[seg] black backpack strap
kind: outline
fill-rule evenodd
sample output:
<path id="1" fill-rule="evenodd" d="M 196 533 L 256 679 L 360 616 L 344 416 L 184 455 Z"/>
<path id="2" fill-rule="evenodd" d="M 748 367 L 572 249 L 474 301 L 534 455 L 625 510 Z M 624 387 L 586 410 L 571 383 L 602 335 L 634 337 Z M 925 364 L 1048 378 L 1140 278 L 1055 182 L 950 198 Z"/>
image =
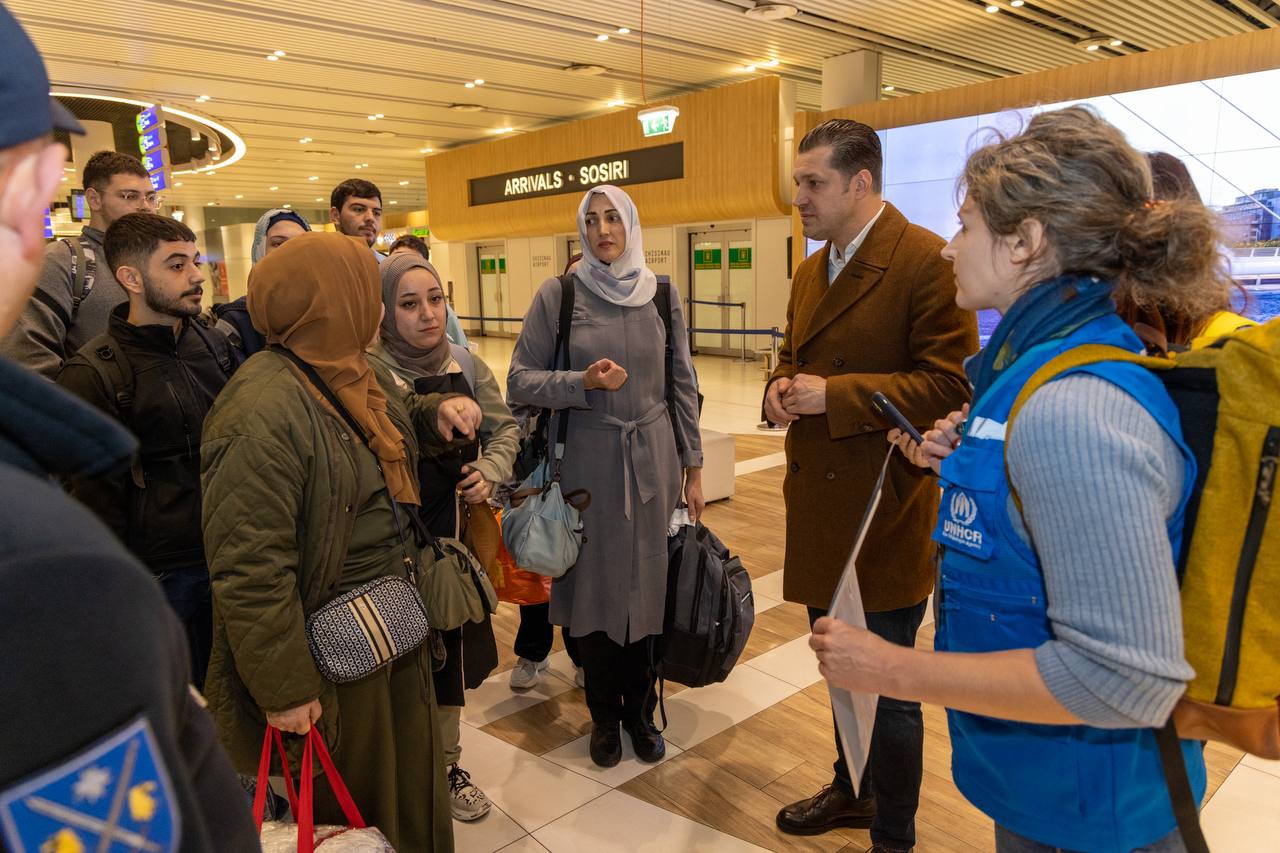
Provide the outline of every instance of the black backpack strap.
<path id="1" fill-rule="evenodd" d="M 90 353 L 85 362 L 97 373 L 113 402 L 118 420 L 127 428 L 134 432 L 131 417 L 134 394 L 133 372 L 129 361 L 114 338 L 107 332 L 88 341 L 81 351 Z M 131 474 L 135 485 L 140 489 L 145 488 L 145 476 L 141 466 L 140 453 L 135 454 L 131 466 Z"/>
<path id="2" fill-rule="evenodd" d="M 671 286 L 669 282 L 659 279 L 655 292 L 653 302 L 664 324 L 665 336 L 664 367 L 664 394 L 673 428 L 677 453 L 682 460 L 685 449 L 680 429 L 676 427 L 677 422 L 674 396 L 672 392 L 673 388 L 674 360 L 673 329 L 672 309 L 670 296 Z"/>
<path id="3" fill-rule="evenodd" d="M 192 329 L 201 339 L 205 346 L 214 357 L 222 373 L 229 378 L 233 372 L 235 363 L 231 353 L 229 341 L 225 335 L 220 333 L 215 334 L 201 322 L 194 320 L 189 324 Z"/>
<path id="4" fill-rule="evenodd" d="M 570 370 L 570 339 L 572 318 L 576 297 L 573 273 L 559 276 L 561 293 L 559 317 L 557 324 L 555 347 L 553 351 L 553 360 L 552 369 Z M 556 446 L 552 450 L 552 455 L 556 460 L 557 476 L 559 464 L 563 457 L 567 437 L 570 409 L 566 408 L 558 411 Z M 551 414 L 549 409 L 544 411 L 548 422 Z"/>
<path id="5" fill-rule="evenodd" d="M 1166 784 L 1171 798 L 1174 813 L 1187 853 L 1210 853 L 1199 822 L 1199 809 L 1191 789 L 1179 738 L 1172 717 L 1165 725 L 1155 730 L 1155 735 L 1158 746 Z"/>
<path id="6" fill-rule="evenodd" d="M 83 237 L 61 239 L 71 251 L 72 293 L 72 317 L 73 319 L 80 305 L 93 289 L 97 272 L 97 252 L 92 246 L 86 246 Z"/>

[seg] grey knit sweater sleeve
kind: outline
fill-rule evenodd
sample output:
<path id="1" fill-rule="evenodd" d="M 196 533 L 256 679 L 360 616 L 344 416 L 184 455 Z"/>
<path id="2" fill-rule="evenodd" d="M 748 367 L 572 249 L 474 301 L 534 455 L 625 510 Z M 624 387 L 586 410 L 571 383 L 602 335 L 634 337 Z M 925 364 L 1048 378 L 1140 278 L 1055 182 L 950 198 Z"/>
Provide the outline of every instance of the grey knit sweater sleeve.
<path id="1" fill-rule="evenodd" d="M 1008 473 L 1024 504 L 1026 527 L 1012 500 L 1008 507 L 1015 526 L 1026 539 L 1027 526 L 1044 570 L 1048 614 L 1054 637 L 1034 651 L 1038 669 L 1049 690 L 1065 708 L 1093 727 L 1118 728 L 1162 725 L 1194 672 L 1184 659 L 1179 592 L 1166 522 L 1178 507 L 1184 479 L 1184 466 L 1176 445 L 1138 402 L 1115 385 L 1090 375 L 1076 375 L 1051 383 L 1033 395 L 1009 433 Z"/>

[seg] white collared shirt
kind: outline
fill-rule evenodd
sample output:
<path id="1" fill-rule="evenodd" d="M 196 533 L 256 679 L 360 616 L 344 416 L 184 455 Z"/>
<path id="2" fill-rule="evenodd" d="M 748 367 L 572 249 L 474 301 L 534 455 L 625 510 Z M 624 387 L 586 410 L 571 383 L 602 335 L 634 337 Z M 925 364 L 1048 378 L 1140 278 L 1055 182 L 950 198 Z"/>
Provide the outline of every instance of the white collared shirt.
<path id="1" fill-rule="evenodd" d="M 828 285 L 833 282 L 861 246 L 871 229 L 885 210 L 883 202 L 881 207 L 866 225 L 842 251 L 832 243 L 830 248 L 828 264 Z"/>

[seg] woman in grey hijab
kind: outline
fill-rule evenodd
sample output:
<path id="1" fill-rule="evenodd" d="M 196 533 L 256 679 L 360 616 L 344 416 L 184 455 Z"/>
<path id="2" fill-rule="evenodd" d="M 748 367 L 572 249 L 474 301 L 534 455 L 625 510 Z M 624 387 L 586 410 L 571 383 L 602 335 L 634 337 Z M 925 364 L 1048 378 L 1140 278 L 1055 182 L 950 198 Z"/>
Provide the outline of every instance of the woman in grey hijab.
<path id="1" fill-rule="evenodd" d="M 250 356 L 265 347 L 265 339 L 253 326 L 247 307 L 247 297 L 241 297 L 237 300 L 213 306 L 212 312 L 216 322 L 215 327 L 226 335 L 240 363 Z M 256 224 L 251 250 L 252 263 L 256 264 L 267 254 L 293 237 L 312 230 L 305 218 L 295 211 L 285 208 L 270 209 L 262 215 Z"/>
<path id="2" fill-rule="evenodd" d="M 563 286 L 557 278 L 546 280 L 532 302 L 511 360 L 507 395 L 513 403 L 557 410 L 548 434 L 555 436 L 559 419 L 571 410 L 561 478 L 564 492 L 587 489 L 592 499 L 582 516 L 587 534 L 575 566 L 552 586 L 549 618 L 578 640 L 593 727 L 589 750 L 594 763 L 608 768 L 623 756 L 619 723 L 627 730 L 637 758 L 650 762 L 661 760 L 666 746 L 653 725 L 654 675 L 649 664 L 650 639 L 663 631 L 667 570 L 667 529 L 682 494 L 694 519 L 703 511 L 696 381 L 678 292 L 645 266 L 641 228 L 635 206 L 624 190 L 602 185 L 585 193 L 577 219 L 584 257 L 571 269 L 574 296 L 568 370 L 552 363 Z M 671 315 L 672 388 L 665 388 L 666 330 L 654 298 L 662 286 Z"/>

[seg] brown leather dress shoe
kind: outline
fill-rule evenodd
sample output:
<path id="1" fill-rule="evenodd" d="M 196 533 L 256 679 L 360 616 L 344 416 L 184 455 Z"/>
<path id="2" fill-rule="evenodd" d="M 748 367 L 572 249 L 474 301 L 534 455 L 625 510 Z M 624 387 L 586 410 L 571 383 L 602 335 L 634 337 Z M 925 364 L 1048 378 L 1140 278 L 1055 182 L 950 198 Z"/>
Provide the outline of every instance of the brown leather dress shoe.
<path id="1" fill-rule="evenodd" d="M 874 799 L 859 800 L 839 790 L 834 786 L 828 785 L 812 797 L 789 805 L 780 810 L 776 818 L 776 825 L 783 832 L 795 835 L 817 835 L 836 828 L 870 828 L 875 816 L 876 806 Z"/>

